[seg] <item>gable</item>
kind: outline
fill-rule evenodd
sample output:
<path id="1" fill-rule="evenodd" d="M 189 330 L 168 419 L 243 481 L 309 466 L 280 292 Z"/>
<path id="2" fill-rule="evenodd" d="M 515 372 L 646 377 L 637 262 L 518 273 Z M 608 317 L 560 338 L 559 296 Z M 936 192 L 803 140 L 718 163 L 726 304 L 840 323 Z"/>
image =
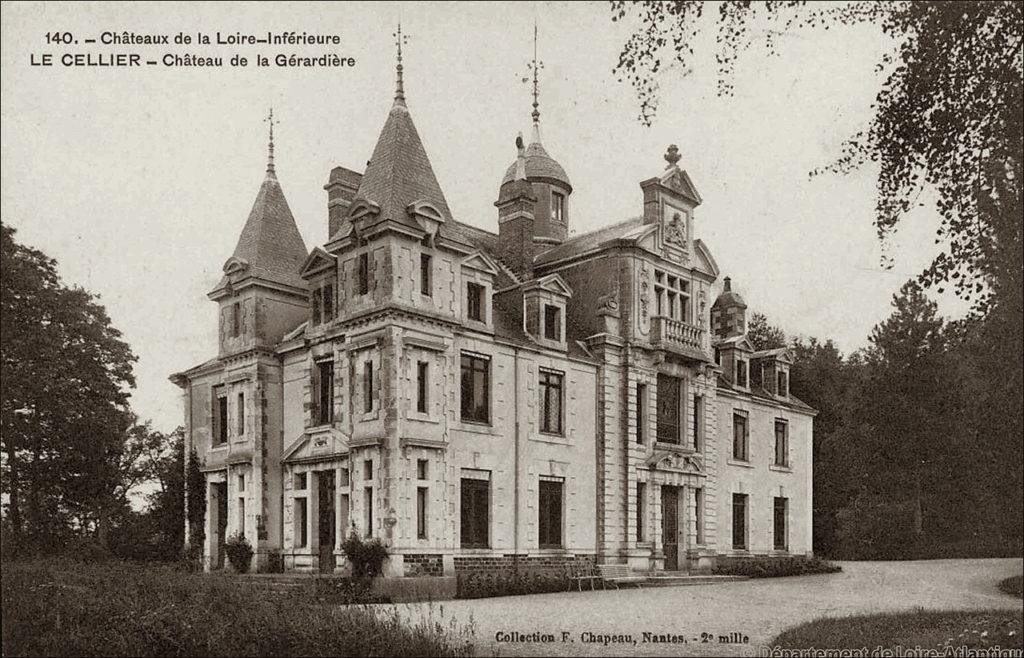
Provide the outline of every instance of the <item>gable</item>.
<path id="1" fill-rule="evenodd" d="M 316 247 L 304 263 L 300 272 L 300 276 L 304 279 L 308 279 L 316 274 L 335 267 L 336 263 L 335 258 L 319 247 Z"/>
<path id="2" fill-rule="evenodd" d="M 687 172 L 676 167 L 673 167 L 664 174 L 660 180 L 663 185 L 698 205 L 702 203 L 702 200 Z"/>
<path id="3" fill-rule="evenodd" d="M 699 265 L 698 269 L 711 274 L 717 279 L 720 273 L 719 267 L 705 244 L 699 239 L 694 239 L 694 252 L 696 253 Z"/>
<path id="4" fill-rule="evenodd" d="M 333 429 L 313 434 L 305 432 L 298 437 L 284 452 L 282 456 L 282 462 L 289 463 L 294 463 L 310 461 L 317 461 L 347 456 L 349 452 L 349 446 L 346 438 L 339 430 Z"/>
<path id="5" fill-rule="evenodd" d="M 464 267 L 477 270 L 494 276 L 498 274 L 498 267 L 495 262 L 488 257 L 483 251 L 477 251 L 462 260 L 460 264 Z"/>
<path id="6" fill-rule="evenodd" d="M 546 291 L 562 297 L 571 297 L 573 293 L 572 289 L 568 285 L 560 275 L 556 274 L 552 274 L 541 278 L 529 285 L 525 290 L 534 290 L 538 289 Z"/>

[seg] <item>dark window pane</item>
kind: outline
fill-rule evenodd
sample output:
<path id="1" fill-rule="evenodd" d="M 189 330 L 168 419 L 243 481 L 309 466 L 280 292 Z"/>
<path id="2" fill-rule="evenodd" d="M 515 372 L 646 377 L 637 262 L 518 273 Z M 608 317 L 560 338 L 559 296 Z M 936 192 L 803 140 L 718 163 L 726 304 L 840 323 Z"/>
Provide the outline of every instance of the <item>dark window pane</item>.
<path id="1" fill-rule="evenodd" d="M 788 498 L 774 497 L 773 540 L 774 550 L 787 550 L 787 530 L 786 526 L 788 507 Z"/>
<path id="2" fill-rule="evenodd" d="M 540 417 L 541 431 L 556 434 L 562 434 L 563 430 L 562 423 L 563 375 L 546 371 L 540 371 Z"/>
<path id="3" fill-rule="evenodd" d="M 538 518 L 539 548 L 562 548 L 562 482 L 541 480 L 539 484 Z"/>
<path id="4" fill-rule="evenodd" d="M 317 364 L 318 374 L 318 390 L 317 420 L 318 424 L 327 424 L 333 422 L 333 400 L 334 384 L 333 361 L 325 361 Z"/>
<path id="5" fill-rule="evenodd" d="M 332 284 L 328 283 L 323 287 L 322 291 L 323 299 L 322 303 L 323 307 L 323 321 L 330 321 L 334 315 L 334 290 Z"/>
<path id="6" fill-rule="evenodd" d="M 428 407 L 428 385 L 429 367 L 427 362 L 420 361 L 417 365 L 417 411 L 420 413 L 427 413 Z"/>
<path id="7" fill-rule="evenodd" d="M 460 526 L 461 530 L 461 547 L 466 548 L 487 548 L 489 544 L 489 482 L 484 480 L 468 479 L 461 480 Z"/>
<path id="8" fill-rule="evenodd" d="M 430 254 L 421 254 L 420 273 L 421 294 L 431 296 L 432 294 L 432 261 Z"/>
<path id="9" fill-rule="evenodd" d="M 358 270 L 358 292 L 361 296 L 367 294 L 369 290 L 369 257 L 368 253 L 363 253 L 359 255 Z"/>
<path id="10" fill-rule="evenodd" d="M 544 310 L 544 338 L 551 340 L 560 340 L 561 328 L 560 309 L 549 305 L 545 305 Z"/>
<path id="11" fill-rule="evenodd" d="M 747 496 L 744 494 L 733 494 L 732 508 L 733 514 L 733 536 L 732 541 L 734 549 L 746 549 L 746 528 Z"/>
<path id="12" fill-rule="evenodd" d="M 668 443 L 680 443 L 680 399 L 681 379 L 663 374 L 657 374 L 657 441 Z"/>
<path id="13" fill-rule="evenodd" d="M 485 423 L 489 422 L 489 360 L 479 357 L 464 355 L 461 358 L 461 416 L 463 420 Z"/>

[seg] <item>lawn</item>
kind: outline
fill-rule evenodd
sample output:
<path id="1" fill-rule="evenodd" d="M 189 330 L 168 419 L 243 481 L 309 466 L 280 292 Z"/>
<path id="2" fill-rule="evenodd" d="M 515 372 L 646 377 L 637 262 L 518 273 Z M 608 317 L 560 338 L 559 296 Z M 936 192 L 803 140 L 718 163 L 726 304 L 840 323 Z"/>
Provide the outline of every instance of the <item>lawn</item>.
<path id="1" fill-rule="evenodd" d="M 924 651 L 936 650 L 949 655 L 962 655 L 954 652 L 962 648 L 975 649 L 999 648 L 1020 650 L 1022 646 L 1022 612 L 998 610 L 965 612 L 949 611 L 919 611 L 819 619 L 785 631 L 770 643 L 785 655 L 785 650 L 828 649 L 875 649 L 879 647 L 890 649 L 903 648 L 892 655 L 901 655 L 919 648 Z"/>
<path id="2" fill-rule="evenodd" d="M 472 630 L 430 619 L 411 625 L 400 622 L 396 615 L 363 608 L 320 605 L 301 593 L 268 592 L 236 577 L 185 573 L 168 566 L 150 566 L 116 561 L 93 563 L 41 559 L 2 563 L 2 655 L 105 655 L 178 656 L 314 655 L 351 656 L 380 655 L 412 656 L 427 655 L 456 656 L 473 653 Z"/>

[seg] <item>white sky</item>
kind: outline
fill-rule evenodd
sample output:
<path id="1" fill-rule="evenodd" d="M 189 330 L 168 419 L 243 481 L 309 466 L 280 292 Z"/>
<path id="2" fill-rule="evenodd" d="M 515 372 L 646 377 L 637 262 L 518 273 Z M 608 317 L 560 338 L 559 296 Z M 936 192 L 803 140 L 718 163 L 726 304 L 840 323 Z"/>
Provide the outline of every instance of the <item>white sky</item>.
<path id="1" fill-rule="evenodd" d="M 63 278 L 97 293 L 139 358 L 133 407 L 166 432 L 182 421 L 180 393 L 166 376 L 215 355 L 215 305 L 205 297 L 232 251 L 266 167 L 266 106 L 275 106 L 277 173 L 309 249 L 326 240 L 326 194 L 322 188 L 333 165 L 363 169 L 390 106 L 394 85 L 394 25 L 400 16 L 409 39 L 405 52 L 406 91 L 410 109 L 455 217 L 495 231 L 497 185 L 515 154 L 514 137 L 529 130 L 530 90 L 520 81 L 531 55 L 533 20 L 539 20 L 544 144 L 573 180 L 571 229 L 580 233 L 641 213 L 640 181 L 660 173 L 667 144 L 679 144 L 682 162 L 703 196 L 694 227 L 753 311 L 762 311 L 789 333 L 834 339 L 845 352 L 864 345 L 871 327 L 889 314 L 890 295 L 934 257 L 937 216 L 930 204 L 905 220 L 890 247 L 894 270 L 879 269 L 880 245 L 872 225 L 876 170 L 808 179 L 808 172 L 835 159 L 844 138 L 867 126 L 880 80 L 873 67 L 890 43 L 871 26 L 811 32 L 779 38 L 780 57 L 765 58 L 757 47 L 740 59 L 733 98 L 717 98 L 713 32 L 706 33 L 697 51 L 702 60 L 689 77 L 670 69 L 662 78 L 661 112 L 652 128 L 640 126 L 633 89 L 610 74 L 628 27 L 612 23 L 607 3 L 539 3 L 531 4 L 159 4 L 4 4 L 2 25 L 2 220 L 18 229 L 17 239 L 57 258 Z M 47 46 L 45 33 L 66 29 L 83 41 L 105 30 L 155 33 L 320 31 L 341 34 L 341 47 L 159 47 Z M 246 69 L 100 68 L 30 67 L 31 53 L 100 52 L 243 54 L 251 61 Z M 335 52 L 358 59 L 354 69 L 257 69 L 252 63 L 255 54 Z M 958 314 L 964 305 L 946 299 L 939 309 Z"/>

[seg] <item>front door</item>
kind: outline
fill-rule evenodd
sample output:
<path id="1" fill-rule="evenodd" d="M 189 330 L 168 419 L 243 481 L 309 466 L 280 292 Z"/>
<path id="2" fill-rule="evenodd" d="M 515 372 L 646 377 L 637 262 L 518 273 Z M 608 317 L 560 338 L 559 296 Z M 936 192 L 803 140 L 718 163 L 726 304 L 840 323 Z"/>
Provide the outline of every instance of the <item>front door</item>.
<path id="1" fill-rule="evenodd" d="M 214 485 L 216 495 L 217 517 L 216 542 L 216 568 L 220 569 L 224 567 L 225 557 L 225 546 L 227 530 L 228 516 L 228 502 L 227 487 L 226 483 L 219 483 Z"/>
<path id="2" fill-rule="evenodd" d="M 317 472 L 318 488 L 318 528 L 319 550 L 319 567 L 321 572 L 330 573 L 335 569 L 335 557 L 334 553 L 336 532 L 335 515 L 335 493 L 334 470 Z"/>
<path id="3" fill-rule="evenodd" d="M 662 527 L 663 549 L 665 557 L 665 571 L 677 571 L 679 567 L 678 524 L 678 488 L 669 486 L 662 486 L 661 490 L 662 512 Z"/>

